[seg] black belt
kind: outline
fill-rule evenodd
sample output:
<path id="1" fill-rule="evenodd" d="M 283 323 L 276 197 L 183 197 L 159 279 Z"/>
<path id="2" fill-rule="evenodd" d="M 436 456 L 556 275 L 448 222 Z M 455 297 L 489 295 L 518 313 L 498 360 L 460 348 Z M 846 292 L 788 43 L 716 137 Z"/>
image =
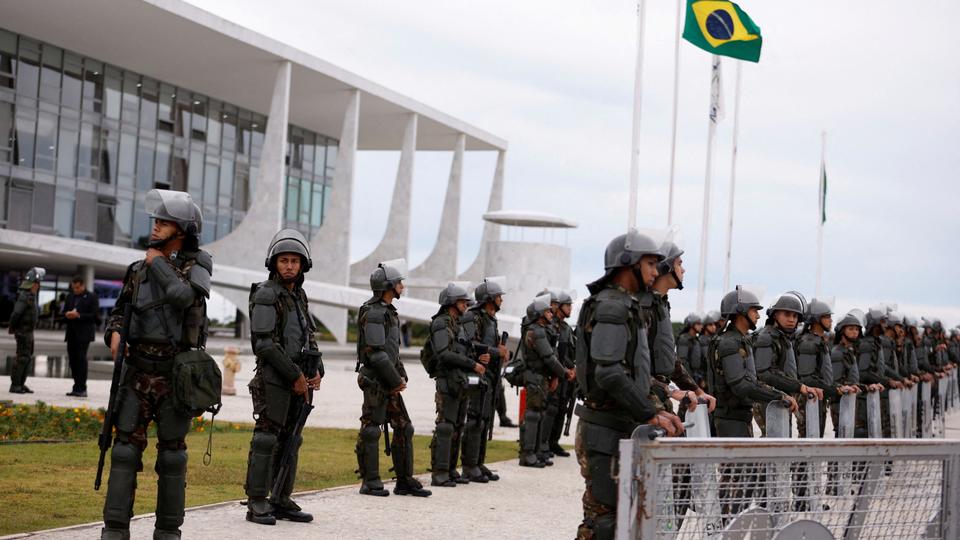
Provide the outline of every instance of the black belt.
<path id="1" fill-rule="evenodd" d="M 157 374 L 162 374 L 171 372 L 173 364 L 173 357 L 168 358 L 150 357 L 140 354 L 135 354 L 127 357 L 127 363 L 140 370 L 148 373 Z"/>
<path id="2" fill-rule="evenodd" d="M 638 424 L 638 423 L 618 415 L 612 413 L 588 408 L 582 404 L 578 404 L 575 409 L 575 414 L 584 421 L 612 429 L 624 433 L 631 433 Z"/>

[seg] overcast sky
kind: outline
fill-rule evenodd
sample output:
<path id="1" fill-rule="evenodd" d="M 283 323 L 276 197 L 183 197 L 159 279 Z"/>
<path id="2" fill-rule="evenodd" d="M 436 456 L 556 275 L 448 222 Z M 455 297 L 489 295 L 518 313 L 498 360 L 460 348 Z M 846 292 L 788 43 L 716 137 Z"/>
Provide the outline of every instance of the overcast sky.
<path id="1" fill-rule="evenodd" d="M 732 272 L 734 282 L 765 285 L 768 299 L 793 288 L 812 296 L 814 286 L 820 134 L 826 130 L 829 187 L 824 247 L 824 294 L 836 296 L 838 311 L 882 301 L 898 303 L 907 313 L 937 315 L 950 325 L 960 323 L 960 184 L 960 59 L 960 37 L 953 25 L 960 17 L 960 3 L 844 2 L 812 0 L 797 4 L 743 0 L 740 5 L 762 29 L 764 41 L 760 64 L 744 64 Z M 370 1 L 272 1 L 266 11 L 259 0 L 189 0 L 200 7 L 317 56 L 503 137 L 509 142 L 504 207 L 554 212 L 581 224 L 568 238 L 573 252 L 572 285 L 579 287 L 601 274 L 605 242 L 625 229 L 631 127 L 636 3 L 628 1 L 502 0 Z M 677 319 L 695 307 L 706 150 L 710 55 L 683 41 L 681 55 L 675 222 L 681 228 L 687 270 L 687 289 L 670 296 Z M 660 0 L 647 2 L 639 218 L 640 226 L 665 226 L 672 94 L 675 2 Z M 353 214 L 352 260 L 369 254 L 383 233 L 399 152 L 365 152 L 359 158 Z M 727 115 L 717 132 L 708 257 L 707 307 L 713 309 L 720 303 L 730 172 L 735 60 L 723 60 Z M 411 265 L 423 260 L 434 243 L 451 156 L 448 152 L 419 152 L 414 176 Z M 463 270 L 475 257 L 495 159 L 491 153 L 467 153 L 458 266 Z"/>

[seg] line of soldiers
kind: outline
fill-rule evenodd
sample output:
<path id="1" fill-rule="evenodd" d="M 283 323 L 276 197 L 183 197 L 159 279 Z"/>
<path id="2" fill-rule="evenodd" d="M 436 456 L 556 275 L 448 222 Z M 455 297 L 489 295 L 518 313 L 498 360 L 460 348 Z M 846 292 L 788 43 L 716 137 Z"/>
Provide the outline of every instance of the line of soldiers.
<path id="1" fill-rule="evenodd" d="M 668 291 L 683 288 L 682 250 L 662 232 L 632 230 L 609 241 L 604 254 L 605 275 L 588 285 L 591 296 L 584 301 L 576 328 L 576 372 L 583 403 L 575 410 L 580 419 L 575 446 L 586 488 L 583 498 L 584 518 L 578 530 L 578 539 L 612 539 L 616 528 L 617 485 L 612 466 L 618 453 L 618 440 L 630 437 L 636 427 L 648 423 L 671 437 L 685 433 L 680 416 L 673 413 L 671 399 L 681 402 L 679 415 L 694 411 L 699 402 L 710 411 L 711 432 L 718 437 L 752 437 L 754 420 L 766 435 L 765 405 L 778 401 L 796 415 L 800 434 L 806 433 L 805 409 L 797 403 L 817 398 L 821 437 L 829 402 L 835 427 L 842 395 L 857 394 L 856 437 L 866 437 L 866 392 L 880 392 L 884 435 L 890 437 L 887 389 L 909 388 L 922 380 L 933 384 L 935 397 L 939 383 L 960 361 L 960 329 L 948 338 L 938 319 L 923 323 L 884 307 L 848 313 L 834 327 L 831 306 L 817 299 L 809 302 L 798 292 L 783 293 L 767 311 L 766 325 L 757 330 L 762 305 L 757 294 L 741 286 L 723 296 L 719 312 L 688 316 L 675 340 L 670 325 Z M 757 479 L 723 477 L 722 481 L 735 487 L 720 497 L 748 502 Z M 793 471 L 802 484 L 804 470 Z M 724 513 L 735 513 L 737 508 L 726 508 Z"/>

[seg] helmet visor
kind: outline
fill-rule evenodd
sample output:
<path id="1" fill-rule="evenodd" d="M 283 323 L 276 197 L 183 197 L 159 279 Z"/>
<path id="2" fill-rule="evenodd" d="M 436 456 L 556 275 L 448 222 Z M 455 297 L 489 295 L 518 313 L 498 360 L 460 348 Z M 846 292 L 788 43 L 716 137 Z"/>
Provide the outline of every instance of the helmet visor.
<path id="1" fill-rule="evenodd" d="M 379 263 L 380 267 L 388 268 L 392 269 L 400 275 L 394 278 L 388 271 L 388 279 L 392 278 L 402 280 L 408 278 L 408 268 L 406 260 L 403 258 L 397 258 Z"/>
<path id="2" fill-rule="evenodd" d="M 765 298 L 766 288 L 761 285 L 737 285 L 736 289 L 738 302 L 741 303 L 745 302 L 749 298 L 755 298 L 761 309 Z"/>
<path id="3" fill-rule="evenodd" d="M 672 238 L 672 232 L 664 229 L 636 229 L 632 228 L 627 232 L 623 250 L 643 255 L 657 255 L 661 260 L 667 256 L 663 251 L 666 243 Z"/>
<path id="4" fill-rule="evenodd" d="M 155 218 L 183 222 L 189 222 L 198 220 L 195 214 L 196 208 L 189 194 L 178 191 L 154 189 L 147 193 L 144 204 L 148 215 Z"/>
<path id="5" fill-rule="evenodd" d="M 494 285 L 495 287 L 488 287 L 488 291 L 492 291 L 499 290 L 496 294 L 506 294 L 508 289 L 507 288 L 507 280 L 506 276 L 500 275 L 496 276 L 492 276 L 484 278 L 483 282 Z"/>
<path id="6" fill-rule="evenodd" d="M 534 309 L 541 313 L 546 310 L 550 307 L 551 300 L 551 296 L 549 293 L 545 293 L 538 296 L 534 299 Z"/>

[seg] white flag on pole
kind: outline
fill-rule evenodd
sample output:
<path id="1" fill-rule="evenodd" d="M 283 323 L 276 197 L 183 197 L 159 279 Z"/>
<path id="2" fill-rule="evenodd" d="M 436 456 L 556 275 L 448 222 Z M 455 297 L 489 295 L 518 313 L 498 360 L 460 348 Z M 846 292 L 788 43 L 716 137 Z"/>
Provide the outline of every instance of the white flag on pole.
<path id="1" fill-rule="evenodd" d="M 723 120 L 725 115 L 724 111 L 723 102 L 722 80 L 721 73 L 721 61 L 719 55 L 714 55 L 712 63 L 711 88 L 710 121 L 716 124 Z"/>

